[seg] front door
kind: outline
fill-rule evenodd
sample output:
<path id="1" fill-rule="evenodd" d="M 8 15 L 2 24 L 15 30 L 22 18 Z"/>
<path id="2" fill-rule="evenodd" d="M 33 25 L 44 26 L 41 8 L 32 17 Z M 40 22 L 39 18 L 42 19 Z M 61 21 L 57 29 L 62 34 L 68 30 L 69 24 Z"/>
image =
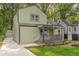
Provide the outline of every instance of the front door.
<path id="1" fill-rule="evenodd" d="M 48 30 L 49 34 L 49 40 L 52 40 L 53 38 L 53 29 L 51 28 Z"/>

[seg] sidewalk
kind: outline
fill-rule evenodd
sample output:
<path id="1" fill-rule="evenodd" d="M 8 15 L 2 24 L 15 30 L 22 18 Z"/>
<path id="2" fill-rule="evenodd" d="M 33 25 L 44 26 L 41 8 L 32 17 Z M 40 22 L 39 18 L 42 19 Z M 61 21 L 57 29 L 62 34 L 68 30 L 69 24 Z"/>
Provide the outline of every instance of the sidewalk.
<path id="1" fill-rule="evenodd" d="M 5 39 L 2 46 L 0 50 L 0 56 L 36 56 L 34 54 L 27 49 L 26 49 L 22 47 L 12 40 L 12 38 L 5 38 Z"/>

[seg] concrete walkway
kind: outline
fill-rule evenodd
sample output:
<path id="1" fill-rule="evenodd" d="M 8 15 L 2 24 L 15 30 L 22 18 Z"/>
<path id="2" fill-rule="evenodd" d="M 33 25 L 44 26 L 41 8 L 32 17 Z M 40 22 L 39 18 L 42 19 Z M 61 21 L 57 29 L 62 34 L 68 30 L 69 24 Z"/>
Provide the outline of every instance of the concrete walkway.
<path id="1" fill-rule="evenodd" d="M 36 56 L 34 54 L 27 49 L 24 48 L 19 45 L 12 40 L 12 38 L 6 38 L 4 41 L 2 46 L 0 50 L 0 56 Z"/>

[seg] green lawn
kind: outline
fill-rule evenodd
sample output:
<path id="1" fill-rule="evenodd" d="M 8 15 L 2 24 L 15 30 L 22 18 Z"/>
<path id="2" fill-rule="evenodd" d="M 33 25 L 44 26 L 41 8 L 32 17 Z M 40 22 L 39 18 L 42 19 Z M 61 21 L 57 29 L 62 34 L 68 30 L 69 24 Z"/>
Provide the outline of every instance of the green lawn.
<path id="1" fill-rule="evenodd" d="M 58 46 L 53 46 L 41 47 L 33 48 L 29 48 L 29 50 L 33 52 L 35 54 L 39 56 L 79 56 L 79 48 L 66 46 L 62 45 L 56 45 Z"/>

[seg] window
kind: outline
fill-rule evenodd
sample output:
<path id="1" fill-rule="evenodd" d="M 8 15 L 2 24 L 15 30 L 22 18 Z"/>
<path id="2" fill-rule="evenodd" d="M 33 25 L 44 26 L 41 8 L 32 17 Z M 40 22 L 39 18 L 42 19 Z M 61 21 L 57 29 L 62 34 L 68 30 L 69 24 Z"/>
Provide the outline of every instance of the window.
<path id="1" fill-rule="evenodd" d="M 39 20 L 39 16 L 37 15 L 35 17 L 37 22 Z"/>
<path id="2" fill-rule="evenodd" d="M 76 27 L 74 27 L 74 31 L 76 31 Z"/>
<path id="3" fill-rule="evenodd" d="M 60 19 L 59 22 L 60 24 Z"/>
<path id="4" fill-rule="evenodd" d="M 34 15 L 31 15 L 31 19 L 33 22 L 34 18 Z"/>
<path id="5" fill-rule="evenodd" d="M 31 20 L 34 21 L 39 21 L 39 15 L 33 15 L 33 13 L 31 16 Z"/>
<path id="6" fill-rule="evenodd" d="M 58 33 L 60 33 L 60 30 L 58 30 Z"/>
<path id="7" fill-rule="evenodd" d="M 47 27 L 46 28 L 45 26 L 44 31 L 47 31 Z"/>
<path id="8" fill-rule="evenodd" d="M 72 30 L 69 26 L 69 31 L 71 31 Z"/>

